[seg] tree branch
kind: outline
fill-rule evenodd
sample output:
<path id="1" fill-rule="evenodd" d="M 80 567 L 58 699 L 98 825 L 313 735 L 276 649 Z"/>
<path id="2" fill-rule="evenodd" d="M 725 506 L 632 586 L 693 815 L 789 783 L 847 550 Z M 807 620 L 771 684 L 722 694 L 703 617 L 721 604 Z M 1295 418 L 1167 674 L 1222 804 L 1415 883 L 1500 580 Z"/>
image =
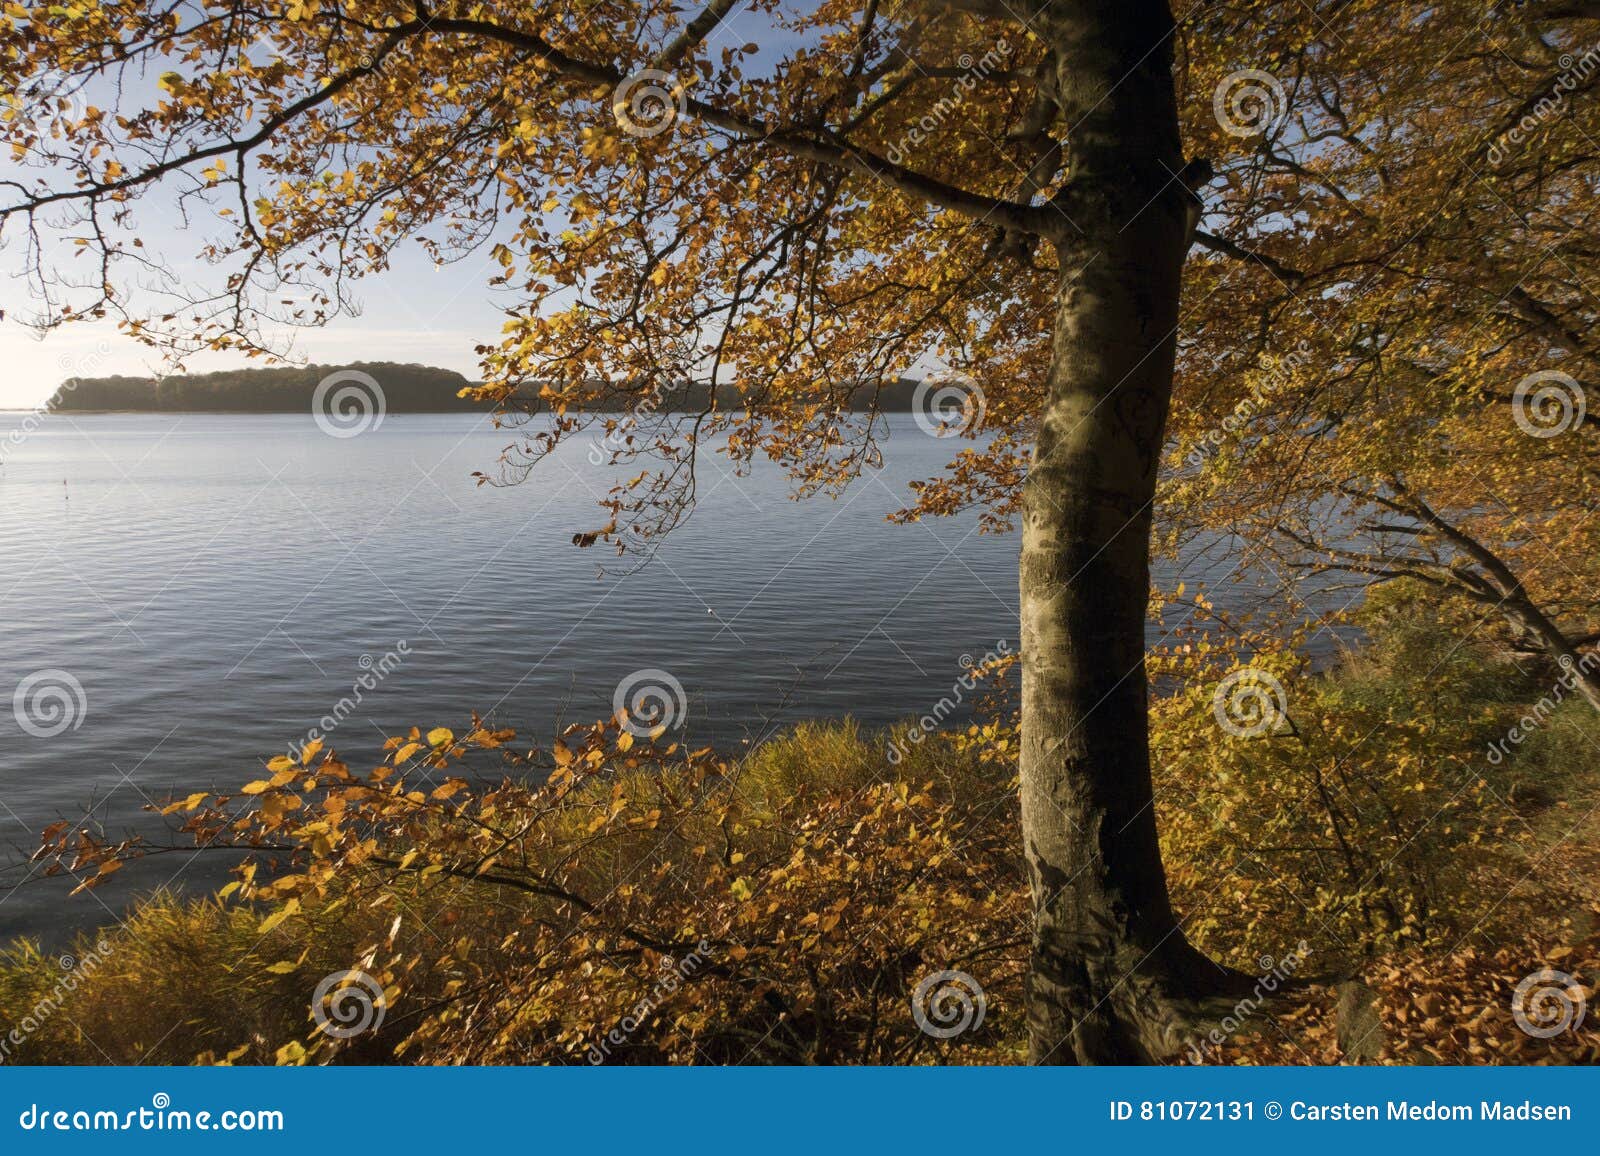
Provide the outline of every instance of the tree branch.
<path id="1" fill-rule="evenodd" d="M 745 117 L 692 97 L 685 100 L 684 114 L 704 124 L 730 132 L 745 140 L 772 145 L 796 156 L 874 178 L 889 186 L 965 216 L 1037 235 L 1047 235 L 1053 228 L 1052 214 L 1045 209 L 966 190 L 918 173 L 843 140 L 831 132 L 817 137 L 773 126 L 755 117 Z M 564 76 L 600 87 L 613 88 L 628 77 L 612 67 L 585 62 L 558 49 L 538 35 L 482 20 L 440 17 L 430 21 L 431 30 L 480 37 L 519 48 Z"/>
<path id="2" fill-rule="evenodd" d="M 1252 261 L 1261 265 L 1280 280 L 1297 287 L 1309 279 L 1309 274 L 1286 265 L 1269 255 L 1245 248 L 1225 239 L 1199 229 L 1194 232 L 1194 241 L 1205 248 L 1242 261 Z"/>

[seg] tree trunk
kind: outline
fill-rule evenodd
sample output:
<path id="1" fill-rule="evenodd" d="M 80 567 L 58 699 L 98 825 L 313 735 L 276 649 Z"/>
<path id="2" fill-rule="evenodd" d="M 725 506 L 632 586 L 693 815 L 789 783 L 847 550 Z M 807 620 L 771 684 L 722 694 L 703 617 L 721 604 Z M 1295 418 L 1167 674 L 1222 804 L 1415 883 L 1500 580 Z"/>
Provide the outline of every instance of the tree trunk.
<path id="1" fill-rule="evenodd" d="M 1592 655 L 1583 655 L 1568 637 L 1529 597 L 1519 582 L 1512 593 L 1502 600 L 1501 611 L 1524 635 L 1532 640 L 1560 670 L 1560 677 L 1579 692 L 1593 709 L 1600 712 L 1600 661 Z"/>
<path id="2" fill-rule="evenodd" d="M 1438 513 L 1424 498 L 1396 477 L 1389 482 L 1397 497 L 1384 500 L 1385 504 L 1425 524 L 1477 563 L 1487 577 L 1469 585 L 1468 595 L 1498 611 L 1535 646 L 1542 650 L 1593 708 L 1600 712 L 1600 658 L 1580 654 L 1579 647 L 1536 602 L 1517 573 L 1503 559 L 1482 542 Z"/>
<path id="3" fill-rule="evenodd" d="M 1070 128 L 1071 177 L 1057 204 L 1069 218 L 1055 240 L 1061 268 L 1047 401 L 1025 488 L 1020 579 L 1023 674 L 1021 776 L 1023 834 L 1036 917 L 1027 1005 L 1032 1060 L 1039 1063 L 1143 1063 L 1176 1054 L 1196 1027 L 1195 1009 L 1206 997 L 1236 988 L 1238 976 L 1208 961 L 1188 944 L 1170 906 L 1153 813 L 1144 658 L 1152 500 L 1171 389 L 1189 194 L 1175 175 L 1183 168 L 1171 71 L 1172 18 L 1164 0 L 1088 0 L 1045 7 L 1034 24 L 1057 52 L 1063 113 Z"/>

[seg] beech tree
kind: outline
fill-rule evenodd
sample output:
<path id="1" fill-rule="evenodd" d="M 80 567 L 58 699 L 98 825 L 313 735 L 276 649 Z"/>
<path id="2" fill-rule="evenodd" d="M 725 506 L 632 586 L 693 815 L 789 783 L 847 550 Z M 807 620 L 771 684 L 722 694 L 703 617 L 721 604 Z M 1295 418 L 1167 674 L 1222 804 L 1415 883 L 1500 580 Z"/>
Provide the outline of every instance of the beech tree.
<path id="1" fill-rule="evenodd" d="M 498 343 L 482 347 L 486 397 L 501 401 L 520 438 L 504 464 L 514 476 L 571 437 L 601 432 L 615 460 L 644 467 L 609 498 L 593 538 L 634 547 L 671 528 L 694 494 L 696 456 L 711 446 L 741 462 L 763 453 L 790 468 L 802 493 L 838 489 L 875 460 L 882 415 L 844 413 L 844 401 L 919 364 L 942 364 L 941 412 L 992 440 L 955 456 L 947 483 L 926 486 L 906 517 L 949 507 L 963 483 L 991 498 L 991 517 L 1021 519 L 1022 833 L 1035 917 L 1028 1005 L 1035 1062 L 1152 1061 L 1176 1052 L 1198 1018 L 1240 980 L 1190 947 L 1168 897 L 1152 804 L 1144 646 L 1152 513 L 1178 351 L 1180 284 L 1210 166 L 1183 151 L 1173 54 L 1208 17 L 1200 4 L 1183 37 L 1165 0 L 830 0 L 796 13 L 771 0 L 713 0 L 696 12 L 635 0 L 490 5 L 462 0 L 230 0 L 37 3 L 6 3 L 0 33 L 12 170 L 2 182 L 4 239 L 24 255 L 44 324 L 103 317 L 176 357 L 205 348 L 269 354 L 279 326 L 321 324 L 347 307 L 351 282 L 386 267 L 399 244 L 415 240 L 443 261 L 488 252 L 500 269 L 491 282 L 515 296 Z M 195 242 L 189 254 L 151 252 L 139 232 L 153 202 L 181 213 Z M 660 396 L 688 379 L 710 385 L 701 413 L 665 413 Z M 1214 18 L 1238 33 L 1253 13 L 1229 11 Z M 762 42 L 736 44 L 759 22 Z M 538 421 L 521 408 L 537 392 Z"/>
<path id="2" fill-rule="evenodd" d="M 1342 5 L 1336 36 L 1319 35 L 1279 4 L 1256 5 L 1255 58 L 1266 63 L 1260 134 L 1223 156 L 1187 291 L 1207 303 L 1185 331 L 1162 520 L 1174 542 L 1200 529 L 1241 533 L 1283 574 L 1347 574 L 1351 601 L 1362 584 L 1402 579 L 1509 623 L 1512 644 L 1559 664 L 1590 703 L 1600 706 L 1596 553 L 1596 372 L 1593 211 L 1600 128 L 1600 30 L 1593 5 L 1548 3 L 1496 10 L 1464 5 L 1413 10 L 1436 47 L 1422 48 L 1396 35 L 1403 21 L 1392 6 Z"/>

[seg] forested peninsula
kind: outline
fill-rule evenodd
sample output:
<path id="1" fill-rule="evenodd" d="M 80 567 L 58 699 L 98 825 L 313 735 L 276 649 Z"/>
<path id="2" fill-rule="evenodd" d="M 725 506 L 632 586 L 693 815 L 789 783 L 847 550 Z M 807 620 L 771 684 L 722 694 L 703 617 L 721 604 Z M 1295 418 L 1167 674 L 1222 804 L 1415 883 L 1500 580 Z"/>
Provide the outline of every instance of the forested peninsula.
<path id="1" fill-rule="evenodd" d="M 337 373 L 364 373 L 380 384 L 386 412 L 485 412 L 487 404 L 458 395 L 474 383 L 458 372 L 423 365 L 376 362 L 340 366 L 318 365 L 242 369 L 161 377 L 118 376 L 71 378 L 64 382 L 50 404 L 53 411 L 211 412 L 300 413 L 309 412 L 320 383 Z"/>
<path id="2" fill-rule="evenodd" d="M 415 363 L 359 362 L 346 365 L 318 365 L 241 369 L 160 377 L 113 376 L 68 378 L 49 402 L 54 412 L 200 412 L 305 413 L 315 408 L 319 386 L 331 378 L 335 384 L 363 373 L 381 388 L 384 410 L 389 413 L 431 413 L 488 412 L 490 404 L 460 393 L 477 383 L 454 371 Z M 850 392 L 829 390 L 851 410 L 875 408 L 889 412 L 911 411 L 919 380 L 902 378 L 882 388 L 864 387 Z M 701 384 L 686 384 L 678 389 L 664 392 L 656 411 L 698 411 L 709 407 L 710 390 Z M 598 390 L 588 410 L 604 412 L 630 408 L 638 402 L 634 395 Z M 716 404 L 721 408 L 742 408 L 743 402 L 736 387 L 720 388 Z"/>

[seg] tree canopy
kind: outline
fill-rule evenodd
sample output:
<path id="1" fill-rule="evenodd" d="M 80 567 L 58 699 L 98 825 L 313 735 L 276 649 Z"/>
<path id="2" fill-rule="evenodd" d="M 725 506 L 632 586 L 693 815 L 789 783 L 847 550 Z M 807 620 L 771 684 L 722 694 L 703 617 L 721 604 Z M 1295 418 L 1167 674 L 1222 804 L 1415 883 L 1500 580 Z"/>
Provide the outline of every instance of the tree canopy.
<path id="1" fill-rule="evenodd" d="M 505 323 L 480 349 L 485 382 L 474 393 L 520 429 L 502 464 L 514 481 L 562 440 L 597 424 L 632 477 L 609 494 L 598 536 L 627 544 L 672 528 L 694 496 L 697 452 L 780 461 L 802 494 L 835 492 L 878 461 L 884 389 L 914 370 L 932 372 L 919 401 L 972 440 L 907 499 L 906 520 L 980 506 L 990 528 L 1022 525 L 1021 824 L 1035 920 L 1027 1002 L 1035 1061 L 1151 1060 L 1174 1052 L 1198 1009 L 1241 979 L 1192 950 L 1170 901 L 1154 819 L 1144 631 L 1153 523 L 1168 546 L 1200 532 L 1239 534 L 1240 562 L 1414 582 L 1502 613 L 1552 659 L 1575 666 L 1595 639 L 1593 344 L 1593 214 L 1600 5 L 1395 4 L 1378 0 L 1023 0 L 827 0 L 809 5 L 538 0 L 506 10 L 464 0 L 6 4 L 0 30 L 11 168 L 0 182 L 0 238 L 22 250 L 43 325 L 102 317 L 175 356 L 224 348 L 265 355 L 275 326 L 321 324 L 349 307 L 349 287 L 415 241 L 441 261 L 488 253 Z M 1236 686 L 1243 648 L 1197 649 L 1174 665 L 1196 686 Z M 153 203 L 181 216 L 192 264 L 151 250 L 140 230 Z M 663 395 L 688 380 L 705 391 L 695 413 L 673 414 Z"/>

